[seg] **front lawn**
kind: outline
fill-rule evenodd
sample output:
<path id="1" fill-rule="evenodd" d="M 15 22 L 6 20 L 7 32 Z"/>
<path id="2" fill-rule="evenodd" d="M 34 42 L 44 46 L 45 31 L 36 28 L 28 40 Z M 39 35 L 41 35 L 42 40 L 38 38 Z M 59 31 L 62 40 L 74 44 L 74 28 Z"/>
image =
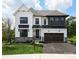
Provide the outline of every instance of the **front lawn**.
<path id="1" fill-rule="evenodd" d="M 38 53 L 42 53 L 43 49 L 42 45 L 35 45 L 35 49 L 34 50 L 34 45 L 32 44 L 22 43 L 18 43 L 16 44 L 12 44 L 8 45 L 4 44 L 2 46 L 2 53 L 3 55 L 14 54 L 25 54 Z"/>

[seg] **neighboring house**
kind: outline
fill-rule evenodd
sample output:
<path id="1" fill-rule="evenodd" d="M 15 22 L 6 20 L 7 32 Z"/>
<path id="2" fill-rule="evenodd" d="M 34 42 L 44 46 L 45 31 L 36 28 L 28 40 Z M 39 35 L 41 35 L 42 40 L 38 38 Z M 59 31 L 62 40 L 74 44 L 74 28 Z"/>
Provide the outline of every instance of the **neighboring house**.
<path id="1" fill-rule="evenodd" d="M 67 37 L 67 30 L 65 22 L 65 18 L 69 15 L 67 15 L 64 13 L 60 12 L 56 10 L 35 10 L 32 8 L 28 8 L 24 6 L 26 5 L 23 5 L 21 6 L 16 10 L 14 14 L 15 18 L 15 42 L 26 42 L 28 40 L 34 40 L 35 39 L 37 41 L 52 42 L 66 42 L 67 40 L 66 41 Z"/>

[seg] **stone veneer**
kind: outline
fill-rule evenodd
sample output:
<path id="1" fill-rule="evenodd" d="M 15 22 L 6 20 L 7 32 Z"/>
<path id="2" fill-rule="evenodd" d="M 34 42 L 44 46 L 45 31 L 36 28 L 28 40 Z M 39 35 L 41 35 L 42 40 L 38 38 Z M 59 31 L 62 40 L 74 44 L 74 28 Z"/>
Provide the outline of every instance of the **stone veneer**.
<path id="1" fill-rule="evenodd" d="M 21 42 L 32 41 L 33 39 L 33 37 L 15 37 L 15 42 Z"/>
<path id="2" fill-rule="evenodd" d="M 41 39 L 33 37 L 15 37 L 15 42 L 22 42 L 33 41 L 33 40 L 37 41 L 41 41 Z"/>

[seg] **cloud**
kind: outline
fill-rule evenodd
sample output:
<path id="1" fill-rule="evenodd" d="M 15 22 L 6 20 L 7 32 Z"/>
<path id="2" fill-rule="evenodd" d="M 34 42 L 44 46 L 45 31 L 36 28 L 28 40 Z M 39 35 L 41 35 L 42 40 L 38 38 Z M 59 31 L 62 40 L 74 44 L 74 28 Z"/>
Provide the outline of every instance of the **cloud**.
<path id="1" fill-rule="evenodd" d="M 42 9 L 43 9 L 41 5 L 40 6 L 40 1 L 37 1 L 35 5 L 35 9 L 41 10 Z"/>
<path id="2" fill-rule="evenodd" d="M 35 9 L 42 9 L 42 7 L 40 6 L 40 1 L 39 0 L 3 0 L 2 2 L 4 3 L 2 5 L 3 12 L 2 12 L 3 16 L 10 16 L 11 17 L 13 11 L 16 10 L 17 7 L 19 7 L 20 5 L 25 4 L 27 7 L 31 7 Z M 12 19 L 12 18 L 11 19 Z"/>
<path id="3" fill-rule="evenodd" d="M 26 0 L 28 1 L 24 0 L 22 1 L 27 7 L 31 7 L 35 9 L 42 9 L 42 6 L 40 6 L 40 1 L 38 0 Z"/>
<path id="4" fill-rule="evenodd" d="M 24 4 L 28 7 L 31 7 L 35 9 L 42 9 L 42 7 L 40 5 L 40 1 L 38 0 L 2 0 L 2 10 L 3 8 L 2 15 L 4 17 L 8 17 L 10 20 L 12 24 L 12 27 L 14 27 L 15 23 L 15 19 L 12 13 L 15 9 L 16 11 L 16 8 L 22 5 L 23 4 Z"/>
<path id="5" fill-rule="evenodd" d="M 45 4 L 49 10 L 58 10 L 66 12 L 67 9 L 72 6 L 72 0 L 45 0 Z"/>
<path id="6" fill-rule="evenodd" d="M 6 7 L 7 6 L 8 7 L 10 8 L 4 8 L 7 9 L 11 9 L 13 11 L 18 7 L 23 4 L 24 4 L 28 7 L 31 7 L 35 9 L 42 9 L 42 5 L 41 7 L 40 2 L 39 0 L 5 0 L 1 1 L 3 2 L 3 7 Z M 4 6 L 4 5 L 5 5 L 5 6 Z"/>
<path id="7" fill-rule="evenodd" d="M 5 16 L 10 17 L 10 18 L 14 24 L 15 19 L 14 21 L 14 17 L 12 13 L 16 8 L 23 4 L 24 4 L 28 7 L 32 7 L 32 8 L 40 10 L 45 8 L 49 10 L 57 10 L 61 11 L 66 12 L 67 9 L 72 6 L 72 0 L 44 0 L 44 5 L 41 5 L 39 4 L 43 2 L 39 0 L 2 0 L 3 4 L 2 2 L 2 6 L 3 12 L 2 11 L 3 16 Z"/>

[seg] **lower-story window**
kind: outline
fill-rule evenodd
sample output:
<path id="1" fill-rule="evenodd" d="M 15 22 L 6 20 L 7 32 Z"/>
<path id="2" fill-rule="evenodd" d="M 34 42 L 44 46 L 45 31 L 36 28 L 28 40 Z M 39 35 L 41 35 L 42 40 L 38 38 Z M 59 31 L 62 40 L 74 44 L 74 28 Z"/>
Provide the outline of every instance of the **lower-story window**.
<path id="1" fill-rule="evenodd" d="M 20 37 L 27 37 L 28 35 L 28 30 L 21 30 L 20 33 Z"/>

